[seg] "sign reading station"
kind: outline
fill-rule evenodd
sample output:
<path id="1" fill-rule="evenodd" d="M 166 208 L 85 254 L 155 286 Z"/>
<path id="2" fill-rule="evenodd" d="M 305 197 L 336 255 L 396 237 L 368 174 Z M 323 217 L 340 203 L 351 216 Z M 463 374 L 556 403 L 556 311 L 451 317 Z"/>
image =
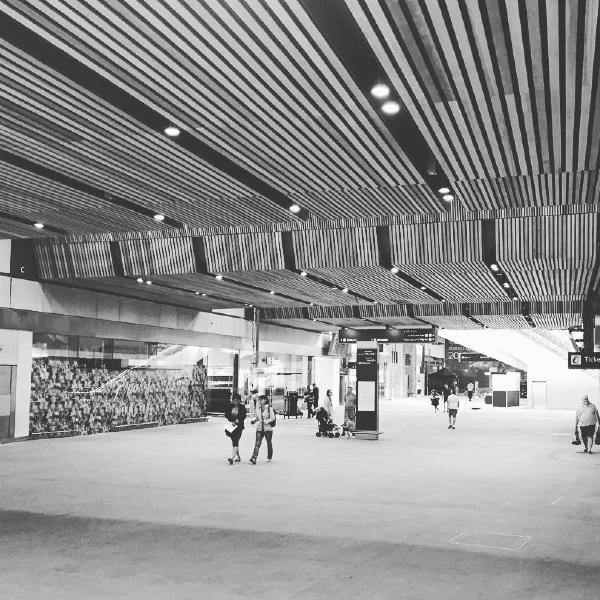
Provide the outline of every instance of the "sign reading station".
<path id="1" fill-rule="evenodd" d="M 600 352 L 595 352 L 587 355 L 580 352 L 568 352 L 568 369 L 600 369 Z"/>

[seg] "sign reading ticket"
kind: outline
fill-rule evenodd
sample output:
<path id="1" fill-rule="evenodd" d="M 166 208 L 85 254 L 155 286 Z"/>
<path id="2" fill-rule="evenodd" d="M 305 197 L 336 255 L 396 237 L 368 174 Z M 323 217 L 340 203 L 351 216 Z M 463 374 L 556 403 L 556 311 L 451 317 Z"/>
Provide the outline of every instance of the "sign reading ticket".
<path id="1" fill-rule="evenodd" d="M 600 369 L 600 352 L 595 352 L 587 355 L 580 352 L 568 352 L 568 369 Z"/>

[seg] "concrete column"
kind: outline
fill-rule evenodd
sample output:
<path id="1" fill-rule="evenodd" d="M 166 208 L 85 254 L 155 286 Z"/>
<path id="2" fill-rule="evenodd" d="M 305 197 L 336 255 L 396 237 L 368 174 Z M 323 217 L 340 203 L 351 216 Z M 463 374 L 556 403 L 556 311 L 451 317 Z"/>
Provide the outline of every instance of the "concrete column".
<path id="1" fill-rule="evenodd" d="M 15 438 L 29 436 L 29 421 L 31 386 L 32 360 L 32 332 L 28 331 L 6 330 L 0 330 L 0 365 L 16 366 L 16 384 L 15 427 L 14 434 Z"/>

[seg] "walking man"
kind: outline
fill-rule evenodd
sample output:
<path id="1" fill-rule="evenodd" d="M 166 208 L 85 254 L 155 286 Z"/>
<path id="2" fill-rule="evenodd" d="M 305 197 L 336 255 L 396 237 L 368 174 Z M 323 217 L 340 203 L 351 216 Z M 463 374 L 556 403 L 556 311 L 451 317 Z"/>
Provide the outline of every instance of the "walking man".
<path id="1" fill-rule="evenodd" d="M 597 423 L 600 423 L 600 418 L 597 407 L 592 402 L 591 404 L 588 397 L 586 394 L 582 400 L 582 404 L 577 410 L 576 415 L 575 432 L 579 426 L 579 430 L 581 439 L 584 445 L 584 453 L 593 454 L 592 450 L 594 443 L 595 432 Z M 588 439 L 589 441 L 589 448 L 588 445 Z"/>
<path id="2" fill-rule="evenodd" d="M 449 424 L 448 429 L 455 429 L 455 425 L 457 413 L 459 407 L 460 401 L 459 397 L 453 389 L 452 392 L 448 397 L 447 402 L 449 417 Z"/>
<path id="3" fill-rule="evenodd" d="M 472 379 L 467 385 L 467 395 L 470 402 L 472 399 L 475 388 L 475 385 Z"/>

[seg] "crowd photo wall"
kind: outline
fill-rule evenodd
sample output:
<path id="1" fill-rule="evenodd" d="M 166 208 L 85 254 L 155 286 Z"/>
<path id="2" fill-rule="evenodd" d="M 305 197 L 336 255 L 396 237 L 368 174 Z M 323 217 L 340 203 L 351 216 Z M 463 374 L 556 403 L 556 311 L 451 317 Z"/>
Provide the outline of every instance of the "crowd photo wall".
<path id="1" fill-rule="evenodd" d="M 139 348 L 125 356 L 106 340 L 97 340 L 99 349 L 92 358 L 89 352 L 81 351 L 80 339 L 72 340 L 66 349 L 45 336 L 42 343 L 34 338 L 34 353 L 32 368 L 30 412 L 30 437 L 41 437 L 63 435 L 86 435 L 139 427 L 170 425 L 203 420 L 206 416 L 207 368 L 200 348 L 171 346 Z"/>

